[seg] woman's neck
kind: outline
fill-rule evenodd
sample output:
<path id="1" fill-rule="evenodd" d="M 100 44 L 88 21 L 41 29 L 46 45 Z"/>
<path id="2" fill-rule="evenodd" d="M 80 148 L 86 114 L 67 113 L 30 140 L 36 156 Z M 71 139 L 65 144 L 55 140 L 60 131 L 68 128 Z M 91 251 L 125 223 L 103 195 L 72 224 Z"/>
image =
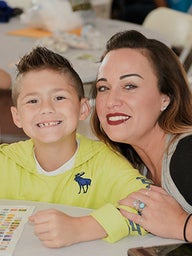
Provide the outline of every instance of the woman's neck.
<path id="1" fill-rule="evenodd" d="M 161 184 L 161 175 L 162 167 L 163 157 L 166 147 L 166 135 L 161 129 L 158 133 L 154 134 L 145 143 L 134 146 L 133 146 L 136 151 L 144 163 L 148 170 L 148 178 L 150 178 L 154 183 L 155 184 L 160 186 Z"/>

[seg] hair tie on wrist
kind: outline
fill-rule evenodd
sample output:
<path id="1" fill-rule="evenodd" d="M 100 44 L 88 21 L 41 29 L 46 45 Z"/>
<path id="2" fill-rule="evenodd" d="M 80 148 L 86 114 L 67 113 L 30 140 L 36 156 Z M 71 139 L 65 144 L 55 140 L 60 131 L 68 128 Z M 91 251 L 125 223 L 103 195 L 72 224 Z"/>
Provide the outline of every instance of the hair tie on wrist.
<path id="1" fill-rule="evenodd" d="M 185 222 L 183 230 L 183 236 L 185 241 L 188 242 L 189 242 L 187 238 L 186 237 L 186 228 L 189 220 L 192 215 L 192 213 L 190 213 L 187 217 L 185 221 Z"/>

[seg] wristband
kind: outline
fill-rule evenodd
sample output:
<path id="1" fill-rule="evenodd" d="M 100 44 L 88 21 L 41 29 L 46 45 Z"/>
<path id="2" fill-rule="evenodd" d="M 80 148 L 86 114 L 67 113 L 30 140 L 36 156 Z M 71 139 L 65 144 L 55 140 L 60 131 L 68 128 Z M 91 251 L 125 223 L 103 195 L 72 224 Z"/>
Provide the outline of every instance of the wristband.
<path id="1" fill-rule="evenodd" d="M 192 215 L 192 213 L 190 213 L 187 217 L 185 221 L 185 222 L 183 230 L 183 236 L 185 241 L 188 242 L 189 242 L 187 238 L 186 237 L 186 228 L 189 220 Z"/>

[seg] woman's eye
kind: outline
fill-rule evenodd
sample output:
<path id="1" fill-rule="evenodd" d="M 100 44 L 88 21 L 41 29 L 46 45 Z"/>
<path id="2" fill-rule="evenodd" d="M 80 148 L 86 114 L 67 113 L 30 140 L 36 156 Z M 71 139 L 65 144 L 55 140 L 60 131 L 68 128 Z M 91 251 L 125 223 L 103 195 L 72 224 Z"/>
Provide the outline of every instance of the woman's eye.
<path id="1" fill-rule="evenodd" d="M 137 86 L 133 84 L 128 84 L 124 86 L 126 87 L 125 88 L 129 90 L 137 88 Z"/>
<path id="2" fill-rule="evenodd" d="M 107 90 L 108 88 L 105 86 L 98 86 L 97 89 L 98 92 L 102 92 Z"/>

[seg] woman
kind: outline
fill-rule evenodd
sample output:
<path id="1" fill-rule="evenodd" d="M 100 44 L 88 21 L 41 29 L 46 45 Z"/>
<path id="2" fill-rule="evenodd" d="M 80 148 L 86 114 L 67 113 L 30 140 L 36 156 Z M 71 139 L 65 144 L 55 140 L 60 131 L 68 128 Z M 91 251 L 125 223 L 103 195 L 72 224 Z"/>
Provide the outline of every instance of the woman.
<path id="1" fill-rule="evenodd" d="M 121 209 L 122 214 L 131 220 L 141 225 L 151 233 L 164 237 L 182 239 L 192 242 L 192 219 L 188 213 L 192 213 L 192 101 L 192 97 L 185 72 L 178 59 L 172 50 L 159 41 L 147 38 L 137 31 L 124 31 L 116 34 L 108 41 L 105 52 L 102 58 L 93 95 L 96 99 L 96 108 L 93 114 L 92 126 L 95 134 L 106 143 L 119 151 L 137 168 L 149 178 L 153 180 L 154 184 L 148 192 L 141 190 L 124 199 L 119 203 L 136 208 L 139 214 L 133 214 Z"/>

